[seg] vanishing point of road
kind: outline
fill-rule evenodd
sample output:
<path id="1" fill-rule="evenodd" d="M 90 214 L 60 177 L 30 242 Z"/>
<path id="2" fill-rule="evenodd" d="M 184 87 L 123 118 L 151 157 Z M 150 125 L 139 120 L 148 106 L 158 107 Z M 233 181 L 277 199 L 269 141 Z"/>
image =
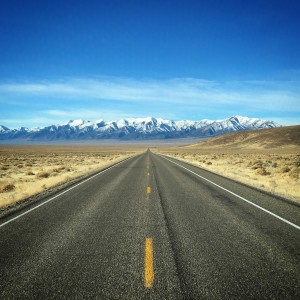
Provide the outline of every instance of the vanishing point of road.
<path id="1" fill-rule="evenodd" d="M 217 175 L 180 161 L 147 151 L 115 165 L 71 187 L 0 220 L 0 299 L 300 299 L 300 207 L 288 201 Z"/>

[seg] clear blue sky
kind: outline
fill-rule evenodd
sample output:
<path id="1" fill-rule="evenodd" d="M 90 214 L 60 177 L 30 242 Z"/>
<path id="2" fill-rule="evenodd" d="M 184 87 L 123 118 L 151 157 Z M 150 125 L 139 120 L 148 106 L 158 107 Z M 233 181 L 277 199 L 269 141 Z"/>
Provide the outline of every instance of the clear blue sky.
<path id="1" fill-rule="evenodd" d="M 222 119 L 236 114 L 275 120 L 283 124 L 300 124 L 300 1 L 253 0 L 249 1 L 212 0 L 202 1 L 177 0 L 167 1 L 120 0 L 94 1 L 2 0 L 0 14 L 0 124 L 12 128 L 20 126 L 42 126 L 78 118 L 93 120 L 103 118 L 107 120 L 129 117 L 153 116 L 174 119 Z"/>

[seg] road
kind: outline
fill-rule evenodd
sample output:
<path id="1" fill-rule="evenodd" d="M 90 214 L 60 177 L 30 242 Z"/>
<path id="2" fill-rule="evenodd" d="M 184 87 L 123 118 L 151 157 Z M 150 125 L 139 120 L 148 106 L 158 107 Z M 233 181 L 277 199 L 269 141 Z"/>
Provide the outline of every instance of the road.
<path id="1" fill-rule="evenodd" d="M 0 220 L 0 299 L 300 299 L 300 207 L 288 202 L 188 164 L 147 151 L 140 155 L 131 158 L 57 195 Z"/>

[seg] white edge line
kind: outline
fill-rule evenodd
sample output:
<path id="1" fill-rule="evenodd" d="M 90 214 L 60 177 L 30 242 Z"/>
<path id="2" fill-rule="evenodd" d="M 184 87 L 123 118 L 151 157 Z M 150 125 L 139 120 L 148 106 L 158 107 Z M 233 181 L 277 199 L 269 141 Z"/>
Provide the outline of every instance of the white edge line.
<path id="1" fill-rule="evenodd" d="M 0 228 L 25 215 L 38 208 L 55 199 L 66 193 L 80 185 L 103 173 L 116 166 L 126 161 L 133 157 L 129 157 L 111 166 L 106 169 L 101 171 L 86 179 L 68 189 L 60 193 L 55 196 L 36 206 L 30 209 L 11 219 L 1 224 L 0 223 Z"/>
<path id="2" fill-rule="evenodd" d="M 169 159 L 162 155 L 160 155 L 160 156 L 176 165 L 177 165 L 190 172 L 208 182 L 229 193 L 248 203 L 265 212 L 282 221 L 290 225 L 299 230 L 300 230 L 300 226 L 297 225 L 281 217 L 258 205 L 231 191 L 223 187 L 204 177 L 198 174 L 179 164 Z"/>

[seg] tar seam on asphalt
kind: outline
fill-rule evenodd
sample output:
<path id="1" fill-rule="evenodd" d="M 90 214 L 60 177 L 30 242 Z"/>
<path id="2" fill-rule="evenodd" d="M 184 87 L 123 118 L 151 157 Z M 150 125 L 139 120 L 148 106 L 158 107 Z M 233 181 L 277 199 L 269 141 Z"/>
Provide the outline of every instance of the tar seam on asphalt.
<path id="1" fill-rule="evenodd" d="M 169 219 L 168 218 L 166 213 L 167 209 L 163 200 L 162 193 L 161 195 L 160 188 L 157 178 L 156 168 L 153 165 L 153 171 L 154 179 L 159 199 L 158 199 L 161 205 L 162 209 L 163 216 L 166 226 L 166 231 L 169 238 L 171 248 L 175 265 L 175 269 L 179 283 L 182 296 L 183 299 L 192 299 L 187 286 L 182 265 L 180 263 L 181 260 L 178 254 L 178 253 L 175 241 L 175 236 L 171 228 Z"/>

